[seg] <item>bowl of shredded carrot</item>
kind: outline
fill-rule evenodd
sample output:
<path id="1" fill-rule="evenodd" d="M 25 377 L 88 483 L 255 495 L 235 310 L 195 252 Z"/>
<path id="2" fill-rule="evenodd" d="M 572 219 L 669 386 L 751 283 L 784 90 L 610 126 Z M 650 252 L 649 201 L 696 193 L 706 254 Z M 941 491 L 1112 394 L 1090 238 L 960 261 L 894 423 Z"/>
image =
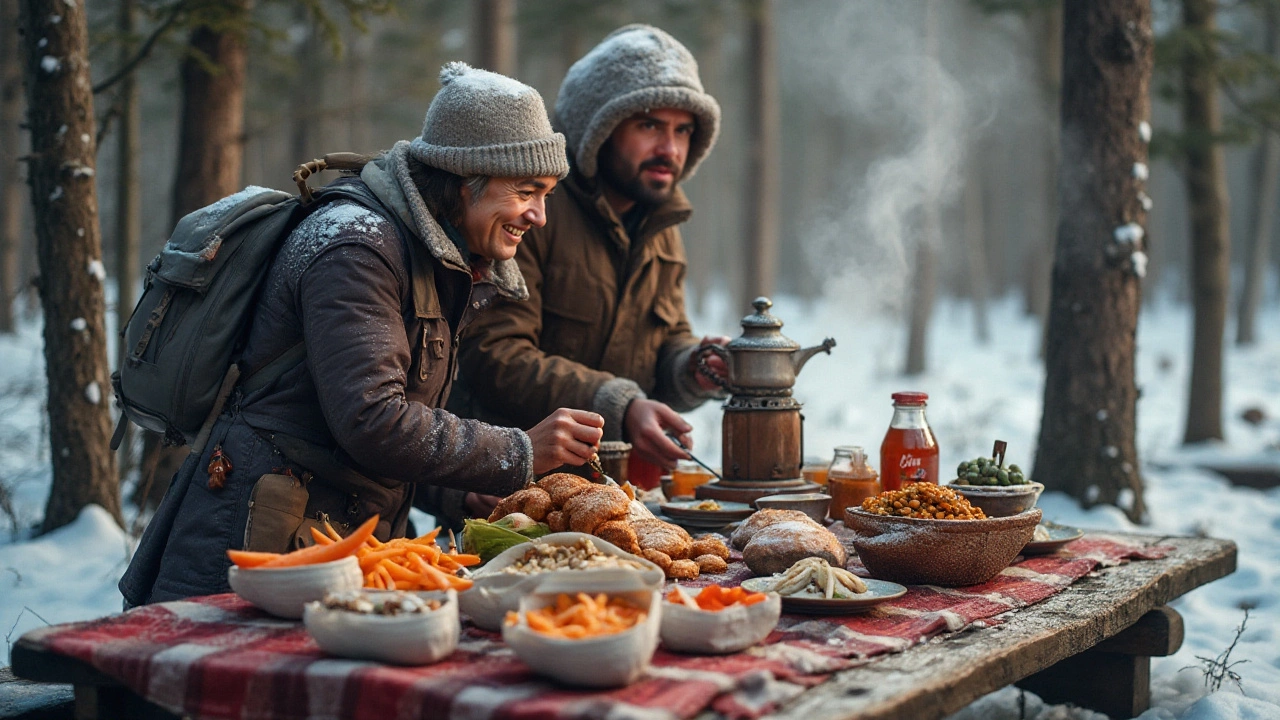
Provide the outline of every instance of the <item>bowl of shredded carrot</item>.
<path id="1" fill-rule="evenodd" d="M 509 613 L 502 629 L 504 642 L 535 672 L 571 686 L 601 688 L 625 686 L 639 678 L 649 664 L 657 647 L 662 608 L 660 592 L 626 581 L 618 583 L 597 583 L 576 591 L 560 583 L 547 583 L 540 591 L 522 598 L 518 611 Z M 613 584 L 616 589 L 608 590 L 601 586 Z"/>
<path id="2" fill-rule="evenodd" d="M 368 659 L 400 665 L 423 665 L 439 661 L 453 652 L 459 642 L 460 626 L 456 591 L 450 589 L 445 591 L 419 592 L 368 590 L 329 594 L 321 601 L 308 603 L 303 617 L 306 629 L 320 647 L 331 655 L 359 659 Z"/>
<path id="3" fill-rule="evenodd" d="M 726 654 L 741 651 L 764 640 L 776 626 L 781 614 L 781 597 L 775 593 L 749 592 L 740 587 L 707 586 L 703 588 L 685 588 L 677 585 L 672 587 L 664 596 L 660 633 L 662 644 L 667 650 L 696 654 Z"/>

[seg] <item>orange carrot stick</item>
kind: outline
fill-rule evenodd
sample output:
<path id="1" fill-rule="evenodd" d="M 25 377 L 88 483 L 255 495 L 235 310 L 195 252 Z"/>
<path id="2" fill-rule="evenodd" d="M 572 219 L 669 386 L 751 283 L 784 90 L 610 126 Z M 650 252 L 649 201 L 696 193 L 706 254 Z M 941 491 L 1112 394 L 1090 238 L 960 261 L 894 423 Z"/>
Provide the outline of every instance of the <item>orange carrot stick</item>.
<path id="1" fill-rule="evenodd" d="M 282 556 L 278 553 L 260 552 L 237 550 L 229 550 L 227 552 L 228 556 L 235 565 L 242 568 L 253 568 L 261 566 Z"/>
<path id="2" fill-rule="evenodd" d="M 378 514 L 370 518 L 348 537 L 328 545 L 316 545 L 280 556 L 266 563 L 261 567 L 289 567 L 327 562 L 340 559 L 354 554 L 374 532 L 379 519 Z"/>

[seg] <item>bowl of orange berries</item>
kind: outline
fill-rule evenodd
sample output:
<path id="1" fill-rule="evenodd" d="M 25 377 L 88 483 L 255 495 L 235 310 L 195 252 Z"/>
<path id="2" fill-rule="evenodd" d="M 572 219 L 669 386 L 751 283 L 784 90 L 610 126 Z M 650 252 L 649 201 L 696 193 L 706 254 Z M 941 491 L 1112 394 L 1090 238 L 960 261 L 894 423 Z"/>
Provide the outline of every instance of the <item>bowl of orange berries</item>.
<path id="1" fill-rule="evenodd" d="M 1012 562 L 1032 536 L 1042 514 L 1038 507 L 1006 517 L 991 518 L 953 489 L 923 482 L 910 484 L 899 490 L 886 491 L 865 500 L 861 507 L 846 509 L 844 524 L 856 534 L 853 543 L 861 560 L 873 577 L 905 584 L 929 584 L 952 587 L 979 584 L 992 578 Z"/>
<path id="2" fill-rule="evenodd" d="M 672 651 L 697 654 L 725 654 L 741 651 L 762 641 L 774 630 L 781 613 L 781 597 L 776 593 L 750 592 L 741 587 L 724 587 L 717 585 L 687 589 L 675 584 L 665 595 L 660 633 L 663 646 Z"/>

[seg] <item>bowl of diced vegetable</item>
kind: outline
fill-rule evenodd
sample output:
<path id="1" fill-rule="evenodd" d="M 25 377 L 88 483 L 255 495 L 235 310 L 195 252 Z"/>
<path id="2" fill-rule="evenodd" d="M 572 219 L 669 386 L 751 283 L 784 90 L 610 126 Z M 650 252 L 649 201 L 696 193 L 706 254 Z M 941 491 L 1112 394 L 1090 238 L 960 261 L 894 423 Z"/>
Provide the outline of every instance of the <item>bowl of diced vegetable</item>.
<path id="1" fill-rule="evenodd" d="M 992 458 L 981 457 L 963 462 L 957 467 L 957 478 L 949 484 L 951 488 L 965 497 L 973 505 L 981 508 L 988 517 L 1008 517 L 1024 512 L 1035 506 L 1044 488 L 1043 484 L 1027 480 L 1021 468 L 1015 464 L 1004 466 Z"/>

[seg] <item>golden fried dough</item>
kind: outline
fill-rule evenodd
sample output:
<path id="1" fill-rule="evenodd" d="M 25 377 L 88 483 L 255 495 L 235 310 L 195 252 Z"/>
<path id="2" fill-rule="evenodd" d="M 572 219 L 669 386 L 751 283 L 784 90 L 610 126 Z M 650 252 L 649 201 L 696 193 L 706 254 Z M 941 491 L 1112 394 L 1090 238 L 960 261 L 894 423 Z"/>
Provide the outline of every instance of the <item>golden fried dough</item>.
<path id="1" fill-rule="evenodd" d="M 544 520 L 547 514 L 551 509 L 551 499 L 549 494 L 543 489 L 536 487 L 529 487 L 520 490 L 501 500 L 492 512 L 488 519 L 492 522 L 516 512 L 523 513 L 535 521 L 540 522 Z"/>
<path id="2" fill-rule="evenodd" d="M 665 574 L 672 564 L 672 560 L 669 556 L 662 552 L 657 550 L 642 548 L 639 555 L 659 566 Z"/>
<path id="3" fill-rule="evenodd" d="M 636 532 L 624 518 L 623 520 L 611 520 L 601 524 L 594 531 L 594 535 L 616 546 L 625 552 L 636 554 L 640 552 Z"/>
<path id="4" fill-rule="evenodd" d="M 756 512 L 748 518 L 732 533 L 731 540 L 733 547 L 742 550 L 756 532 L 772 524 L 791 521 L 807 523 L 816 527 L 822 527 L 803 512 L 792 510 L 764 509 Z"/>
<path id="5" fill-rule="evenodd" d="M 568 473 L 555 473 L 538 480 L 537 485 L 549 494 L 555 510 L 562 509 L 565 503 L 575 495 L 592 486 L 589 481 L 579 476 Z"/>
<path id="6" fill-rule="evenodd" d="M 727 561 L 730 556 L 730 551 L 720 536 L 713 534 L 707 534 L 699 537 L 693 541 L 690 552 L 691 557 L 698 558 L 704 555 L 713 555 Z"/>
<path id="7" fill-rule="evenodd" d="M 546 519 L 550 532 L 564 532 L 568 530 L 567 517 L 559 509 L 548 513 Z"/>
<path id="8" fill-rule="evenodd" d="M 728 568 L 726 560 L 716 555 L 710 554 L 704 554 L 696 557 L 694 561 L 697 565 L 701 573 L 714 574 L 726 572 Z"/>
<path id="9" fill-rule="evenodd" d="M 626 517 L 630 501 L 622 491 L 616 487 L 596 485 L 591 486 L 574 495 L 565 504 L 561 511 L 568 517 L 569 530 L 590 534 L 600 525 L 609 521 Z"/>
<path id="10" fill-rule="evenodd" d="M 698 577 L 699 573 L 699 567 L 697 563 L 692 560 L 684 559 L 679 560 L 674 560 L 666 572 L 668 579 L 694 579 Z"/>
<path id="11" fill-rule="evenodd" d="M 692 544 L 692 539 L 686 531 L 678 526 L 654 519 L 638 521 L 632 523 L 637 535 L 640 547 L 657 550 L 666 554 L 674 560 L 688 559 Z"/>
<path id="12" fill-rule="evenodd" d="M 754 574 L 760 576 L 787 571 L 794 563 L 808 557 L 821 557 L 834 567 L 844 568 L 847 560 L 847 551 L 832 532 L 814 523 L 802 523 L 795 520 L 771 525 L 755 533 L 743 551 L 743 559 Z"/>

